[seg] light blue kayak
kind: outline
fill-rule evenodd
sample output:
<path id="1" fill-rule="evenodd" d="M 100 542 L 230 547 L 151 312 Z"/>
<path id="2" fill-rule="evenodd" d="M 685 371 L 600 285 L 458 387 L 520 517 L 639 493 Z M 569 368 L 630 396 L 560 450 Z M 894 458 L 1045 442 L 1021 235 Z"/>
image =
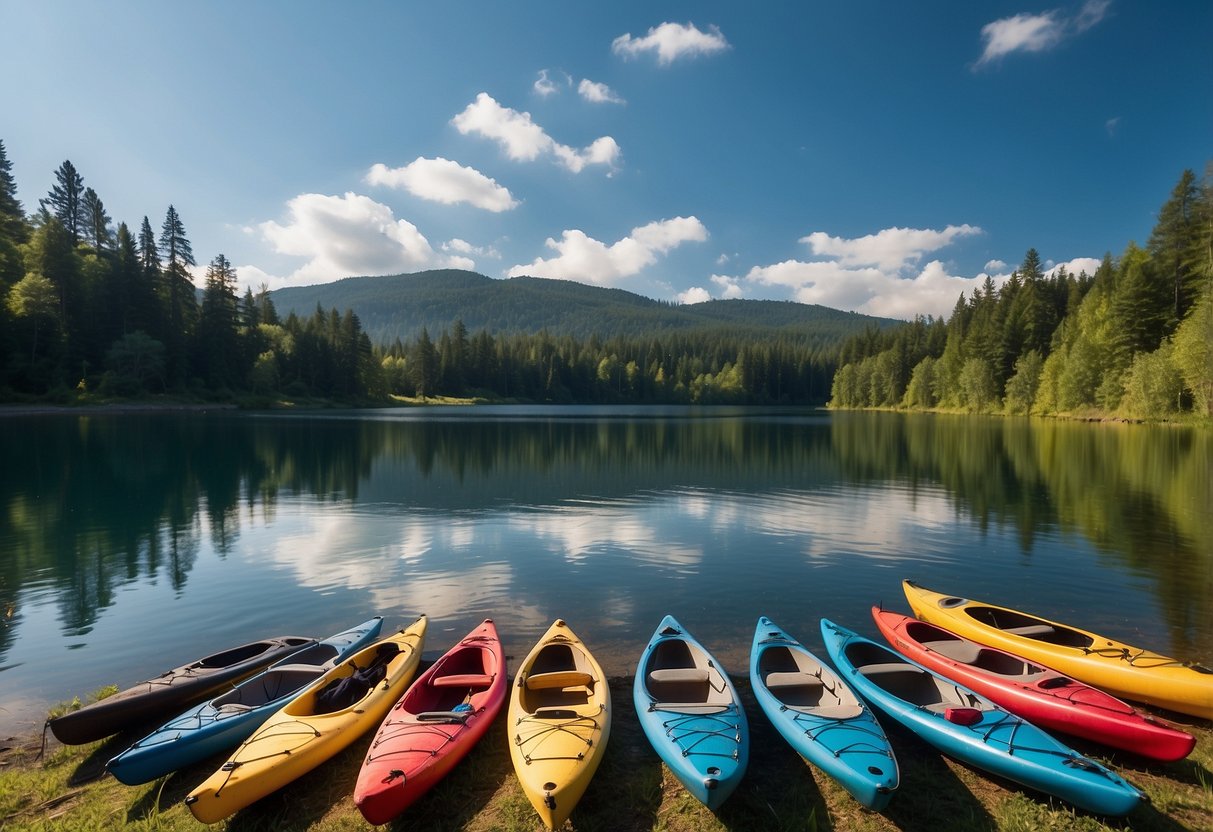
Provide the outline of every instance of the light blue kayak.
<path id="1" fill-rule="evenodd" d="M 843 681 L 806 648 L 766 617 L 760 617 L 756 626 L 750 657 L 750 679 L 755 698 L 776 729 L 798 753 L 836 780 L 862 805 L 877 811 L 885 808 L 899 782 L 899 771 L 893 751 L 883 730 L 873 713 Z"/>
<path id="2" fill-rule="evenodd" d="M 634 685 L 634 701 L 642 729 L 660 757 L 691 794 L 711 809 L 717 809 L 735 789 L 743 777 L 748 760 L 749 736 L 746 718 L 735 688 L 724 670 L 708 651 L 671 616 L 665 616 L 640 658 Z"/>
<path id="3" fill-rule="evenodd" d="M 120 781 L 130 786 L 145 783 L 238 745 L 296 694 L 327 671 L 377 638 L 383 618 L 375 617 L 351 629 L 310 645 L 225 693 L 177 716 L 109 761 L 106 768 Z"/>
<path id="4" fill-rule="evenodd" d="M 823 618 L 821 627 L 827 650 L 846 681 L 870 703 L 943 752 L 966 763 L 1028 787 L 1060 798 L 1079 808 L 1102 815 L 1121 816 L 1133 811 L 1144 795 L 1111 770 L 1077 753 L 1034 725 L 1002 709 L 980 695 L 909 660 L 901 655 Z"/>

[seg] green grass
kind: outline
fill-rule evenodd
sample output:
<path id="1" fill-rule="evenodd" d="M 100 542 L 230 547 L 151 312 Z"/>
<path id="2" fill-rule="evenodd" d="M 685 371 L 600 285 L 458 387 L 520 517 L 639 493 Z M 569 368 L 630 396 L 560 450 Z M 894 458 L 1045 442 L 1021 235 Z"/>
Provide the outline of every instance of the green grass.
<path id="1" fill-rule="evenodd" d="M 631 680 L 617 679 L 611 682 L 614 712 L 612 732 L 603 763 L 565 829 L 580 832 L 912 832 L 1150 832 L 1213 831 L 1213 725 L 1189 719 L 1188 724 L 1200 741 L 1190 758 L 1177 763 L 1157 764 L 1085 744 L 1079 750 L 1109 763 L 1151 797 L 1126 819 L 1103 820 L 948 760 L 904 730 L 889 730 L 901 771 L 901 786 L 885 813 L 874 813 L 860 807 L 838 784 L 799 758 L 779 737 L 756 706 L 743 679 L 736 680 L 746 702 L 752 733 L 751 763 L 745 781 L 716 815 L 710 812 L 687 793 L 660 763 L 645 739 L 631 705 Z M 183 806 L 183 798 L 224 761 L 217 757 L 145 786 L 127 788 L 103 772 L 104 763 L 137 737 L 125 737 L 81 747 L 53 747 L 39 759 L 39 737 L 0 750 L 0 831 L 90 832 L 103 829 L 192 832 L 203 829 Z M 511 766 L 504 725 L 499 723 L 447 778 L 386 829 L 402 832 L 528 832 L 540 829 L 538 819 L 518 784 Z M 235 832 L 346 832 L 370 830 L 349 797 L 370 738 L 366 736 L 322 767 L 213 828 Z"/>

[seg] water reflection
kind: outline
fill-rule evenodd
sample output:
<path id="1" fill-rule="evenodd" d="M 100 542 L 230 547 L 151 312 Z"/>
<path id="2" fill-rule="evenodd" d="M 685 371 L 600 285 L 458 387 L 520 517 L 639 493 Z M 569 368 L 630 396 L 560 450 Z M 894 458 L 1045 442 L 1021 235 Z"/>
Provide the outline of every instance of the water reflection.
<path id="1" fill-rule="evenodd" d="M 272 630 L 334 631 L 363 613 L 429 613 L 441 630 L 507 614 L 514 632 L 540 631 L 555 615 L 582 616 L 599 639 L 627 644 L 675 605 L 691 627 L 698 617 L 723 638 L 742 640 L 757 613 L 803 623 L 809 641 L 816 615 L 831 614 L 858 625 L 873 600 L 896 601 L 896 579 L 910 575 L 980 597 L 1081 614 L 1086 622 L 1125 626 L 1123 609 L 1165 622 L 1165 632 L 1145 631 L 1155 645 L 1187 657 L 1213 657 L 1213 443 L 1207 430 L 983 418 L 724 410 L 565 409 L 343 413 L 330 416 L 159 415 L 5 420 L 0 431 L 0 612 L 0 665 L 51 663 L 72 645 L 80 674 L 95 651 L 115 656 L 114 640 L 134 632 L 148 640 L 146 616 L 178 619 L 154 638 L 200 638 L 197 619 L 207 609 L 234 610 L 207 634 L 246 633 L 260 619 Z M 88 684 L 60 668 L 46 686 L 68 697 Z M 0 700 L 16 699 L 22 681 L 0 673 Z M 129 660 L 120 678 L 133 678 L 139 646 L 125 646 Z"/>

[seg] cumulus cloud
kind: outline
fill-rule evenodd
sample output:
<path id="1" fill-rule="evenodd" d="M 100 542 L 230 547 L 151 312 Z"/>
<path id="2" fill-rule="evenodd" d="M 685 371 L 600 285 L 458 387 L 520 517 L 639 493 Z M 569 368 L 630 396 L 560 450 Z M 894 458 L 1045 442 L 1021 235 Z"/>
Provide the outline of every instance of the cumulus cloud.
<path id="1" fill-rule="evenodd" d="M 533 90 L 542 97 L 547 97 L 560 91 L 561 87 L 571 85 L 573 79 L 566 73 L 555 71 L 557 78 L 553 79 L 553 71 L 544 69 L 539 72 L 537 79 L 533 85 Z"/>
<path id="2" fill-rule="evenodd" d="M 744 297 L 744 292 L 737 278 L 729 276 L 713 274 L 710 278 L 711 282 L 720 287 L 721 291 L 720 297 L 723 299 L 736 299 Z"/>
<path id="3" fill-rule="evenodd" d="M 267 221 L 256 227 L 277 254 L 307 258 L 307 262 L 288 277 L 274 276 L 255 266 L 240 266 L 241 285 L 256 286 L 263 282 L 274 288 L 284 285 L 301 285 L 338 279 L 349 276 L 382 275 L 440 267 L 473 268 L 475 262 L 466 257 L 437 254 L 415 225 L 393 215 L 392 209 L 363 195 L 348 192 L 342 196 L 309 193 L 297 196 L 287 203 L 288 216 L 285 222 Z"/>
<path id="4" fill-rule="evenodd" d="M 1093 275 L 1100 266 L 1102 262 L 1099 258 L 1075 258 L 1065 262 L 1054 265 L 1044 274 L 1049 277 L 1055 276 L 1059 269 L 1064 267 L 1068 273 L 1074 276 L 1084 272 L 1089 275 Z"/>
<path id="5" fill-rule="evenodd" d="M 466 203 L 493 212 L 510 210 L 519 204 L 505 187 L 475 169 L 441 157 L 432 159 L 419 157 L 405 167 L 389 168 L 381 163 L 374 164 L 364 178 L 368 184 L 403 189 L 421 198 L 446 204 Z"/>
<path id="6" fill-rule="evenodd" d="M 1068 38 L 1086 31 L 1101 21 L 1106 14 L 1111 0 L 1088 0 L 1074 17 L 1065 16 L 1061 10 L 1052 10 L 1038 14 L 1021 13 L 986 24 L 981 30 L 984 46 L 982 54 L 976 63 L 975 69 L 1015 52 L 1040 52 L 1050 49 Z"/>
<path id="7" fill-rule="evenodd" d="M 676 302 L 680 304 L 687 305 L 702 303 L 712 300 L 711 294 L 705 289 L 701 287 L 691 287 L 685 291 L 677 294 L 675 297 Z"/>
<path id="8" fill-rule="evenodd" d="M 957 238 L 982 233 L 980 228 L 966 224 L 959 226 L 950 225 L 942 231 L 928 229 L 888 228 L 871 235 L 853 239 L 834 237 L 819 231 L 802 238 L 800 242 L 808 244 L 814 255 L 834 257 L 844 266 L 873 266 L 890 272 L 917 261 L 925 254 L 948 245 Z"/>
<path id="9" fill-rule="evenodd" d="M 998 259 L 990 259 L 983 268 L 986 272 L 992 274 L 1004 271 L 1007 267 L 1006 263 Z"/>
<path id="10" fill-rule="evenodd" d="M 961 293 L 969 294 L 985 280 L 985 275 L 968 278 L 949 274 L 944 265 L 937 259 L 927 263 L 918 274 L 908 277 L 888 273 L 876 268 L 848 268 L 836 262 L 806 262 L 791 260 L 769 266 L 755 267 L 746 275 L 745 280 L 759 285 L 787 287 L 796 301 L 891 318 L 910 319 L 922 313 L 946 318 Z"/>
<path id="11" fill-rule="evenodd" d="M 507 276 L 530 276 L 574 280 L 599 285 L 614 285 L 623 279 L 635 275 L 662 255 L 685 242 L 702 242 L 708 238 L 707 228 L 694 216 L 657 221 L 633 229 L 630 235 L 610 245 L 594 239 L 577 229 L 563 231 L 559 241 L 548 237 L 545 245 L 557 255 L 548 259 L 538 258 L 528 265 L 516 265 L 507 270 Z"/>
<path id="12" fill-rule="evenodd" d="M 600 137 L 582 150 L 558 143 L 533 121 L 529 113 L 517 111 L 503 106 L 486 93 L 481 92 L 474 101 L 450 121 L 462 135 L 475 134 L 497 141 L 509 158 L 518 161 L 533 161 L 542 155 L 551 156 L 571 172 L 578 173 L 590 165 L 614 166 L 620 154 L 620 148 L 611 136 Z"/>
<path id="13" fill-rule="evenodd" d="M 692 23 L 682 24 L 665 22 L 656 27 L 650 28 L 644 37 L 634 37 L 629 33 L 618 36 L 612 43 L 612 51 L 628 59 L 645 52 L 656 53 L 659 65 L 667 65 L 680 58 L 714 54 L 727 49 L 729 45 L 719 28 L 714 25 L 710 26 L 708 32 L 701 31 Z"/>
<path id="14" fill-rule="evenodd" d="M 454 238 L 441 244 L 441 249 L 445 252 L 452 252 L 462 255 L 472 255 L 497 259 L 502 258 L 499 250 L 493 246 L 476 246 L 460 238 Z"/>
<path id="15" fill-rule="evenodd" d="M 578 93 L 583 99 L 591 103 L 608 103 L 625 104 L 625 100 L 604 83 L 594 82 L 584 78 L 579 82 Z"/>

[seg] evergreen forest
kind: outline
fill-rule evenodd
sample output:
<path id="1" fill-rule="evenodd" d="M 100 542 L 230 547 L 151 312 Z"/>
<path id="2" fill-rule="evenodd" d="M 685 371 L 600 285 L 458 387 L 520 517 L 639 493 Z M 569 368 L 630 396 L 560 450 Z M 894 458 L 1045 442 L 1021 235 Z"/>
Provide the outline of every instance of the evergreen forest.
<path id="1" fill-rule="evenodd" d="M 201 289 L 194 284 L 195 258 L 183 218 L 171 204 L 157 227 L 146 215 L 135 229 L 110 217 L 101 198 L 69 160 L 55 170 L 53 187 L 28 216 L 19 200 L 10 162 L 0 140 L 0 401 L 73 403 L 168 395 L 191 400 L 268 404 L 280 398 L 381 404 L 396 396 L 429 398 L 440 396 L 559 402 L 757 403 L 821 404 L 827 400 L 842 340 L 868 327 L 876 331 L 895 322 L 799 304 L 752 301 L 714 302 L 692 310 L 618 291 L 547 280 L 498 281 L 463 271 L 345 280 L 323 287 L 239 293 L 235 268 L 222 252 L 209 261 Z M 350 303 L 358 300 L 371 316 L 388 304 L 408 306 L 422 326 L 409 329 L 398 316 L 370 332 Z M 481 325 L 473 332 L 463 322 L 460 307 L 465 296 L 482 298 L 467 310 Z M 316 305 L 294 308 L 305 292 Z"/>
<path id="2" fill-rule="evenodd" d="M 1046 272 L 1035 249 L 1028 250 L 1020 266 L 999 286 L 990 278 L 968 298 L 961 296 L 947 320 L 926 318 L 883 331 L 871 330 L 848 339 L 842 346 L 831 392 L 832 408 L 883 408 L 1166 420 L 1187 413 L 1213 417 L 1213 167 L 1210 163 L 1202 180 L 1185 170 L 1163 206 L 1144 248 L 1131 241 L 1118 258 L 1107 254 L 1093 274 L 1070 274 L 1062 267 Z"/>

